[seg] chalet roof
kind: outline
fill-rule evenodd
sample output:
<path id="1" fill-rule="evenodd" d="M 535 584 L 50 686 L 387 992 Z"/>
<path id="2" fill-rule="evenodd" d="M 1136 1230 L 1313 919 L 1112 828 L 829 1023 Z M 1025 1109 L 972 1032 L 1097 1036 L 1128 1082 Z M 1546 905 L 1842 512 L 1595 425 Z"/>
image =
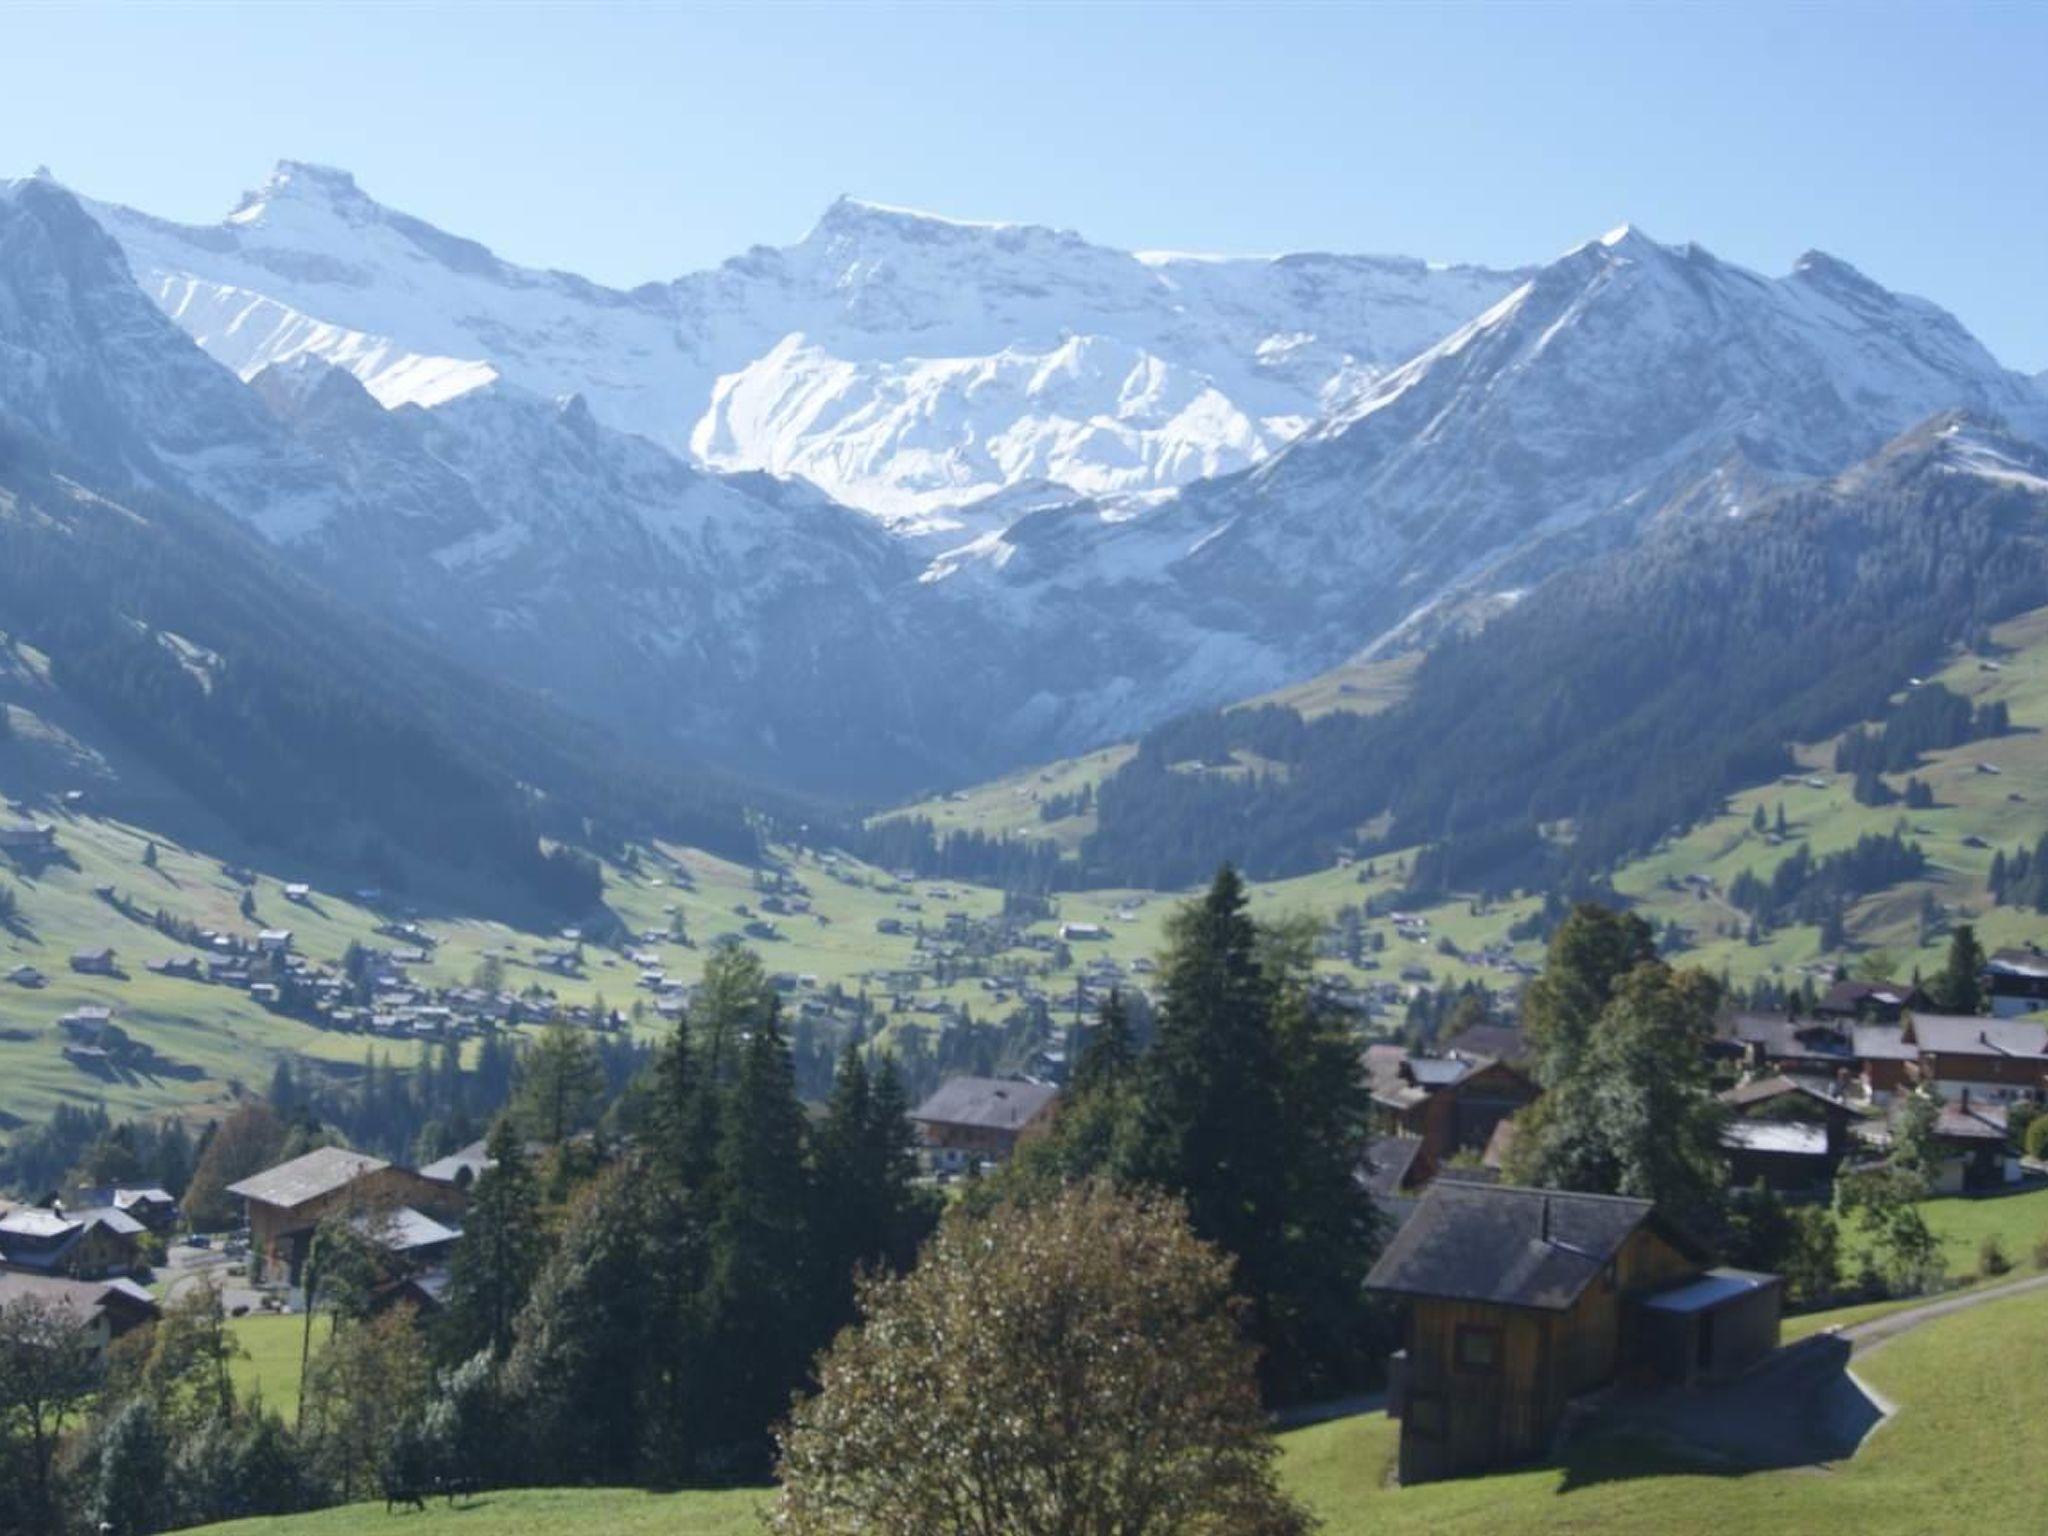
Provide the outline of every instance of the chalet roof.
<path id="1" fill-rule="evenodd" d="M 1724 1126 L 1720 1137 L 1723 1147 L 1753 1152 L 1802 1156 L 1825 1156 L 1829 1151 L 1827 1127 L 1809 1123 L 1737 1119 Z"/>
<path id="2" fill-rule="evenodd" d="M 227 1193 L 269 1205 L 289 1209 L 339 1190 L 363 1176 L 391 1166 L 386 1160 L 336 1147 L 321 1147 L 228 1187 Z"/>
<path id="3" fill-rule="evenodd" d="M 1566 1310 L 1639 1227 L 1655 1218 L 1654 1204 L 1646 1200 L 1439 1179 L 1425 1192 L 1414 1214 L 1389 1243 L 1368 1277 L 1368 1287 L 1381 1292 L 1549 1310 Z"/>
<path id="4" fill-rule="evenodd" d="M 73 1219 L 85 1226 L 100 1225 L 122 1236 L 135 1236 L 148 1230 L 140 1221 L 114 1206 L 102 1206 L 72 1212 Z"/>
<path id="5" fill-rule="evenodd" d="M 1405 1136 L 1391 1136 L 1374 1140 L 1367 1149 L 1363 1179 L 1371 1195 L 1390 1197 L 1399 1194 L 1423 1144 L 1421 1137 Z"/>
<path id="6" fill-rule="evenodd" d="M 82 1324 L 111 1302 L 133 1309 L 156 1310 L 156 1304 L 146 1291 L 129 1281 L 82 1281 L 59 1277 L 6 1271 L 0 1273 L 0 1306 L 32 1298 L 71 1312 Z"/>
<path id="7" fill-rule="evenodd" d="M 1741 1296 L 1783 1283 L 1778 1276 L 1718 1266 L 1696 1279 L 1647 1298 L 1642 1304 L 1646 1309 L 1666 1312 L 1689 1313 L 1705 1311 Z"/>
<path id="8" fill-rule="evenodd" d="M 1961 1102 L 1943 1102 L 1935 1128 L 1935 1137 L 1947 1141 L 1978 1141 L 2003 1144 L 2009 1136 L 2009 1120 L 2005 1106 L 1965 1100 Z"/>
<path id="9" fill-rule="evenodd" d="M 45 1238 L 60 1236 L 79 1225 L 76 1219 L 62 1212 L 45 1207 L 25 1206 L 13 1210 L 0 1217 L 0 1234 Z"/>
<path id="10" fill-rule="evenodd" d="M 1919 1049 L 1905 1038 L 1900 1025 L 1858 1024 L 1853 1027 L 1853 1055 L 1860 1061 L 1885 1060 L 1913 1061 L 1918 1059 Z"/>
<path id="11" fill-rule="evenodd" d="M 1055 1101 L 1058 1091 L 1053 1085 L 1014 1080 L 959 1076 L 945 1083 L 916 1109 L 911 1118 L 919 1122 L 991 1129 L 1016 1129 L 1031 1123 Z"/>
<path id="12" fill-rule="evenodd" d="M 2048 1025 L 2026 1020 L 1913 1012 L 1909 1017 L 1912 1037 L 1922 1051 L 1953 1055 L 2041 1057 L 2048 1052 Z"/>
<path id="13" fill-rule="evenodd" d="M 1534 1058 L 1534 1049 L 1524 1032 L 1517 1027 L 1484 1024 L 1470 1026 L 1459 1032 L 1449 1043 L 1450 1048 L 1476 1056 L 1494 1059 L 1518 1068 L 1526 1066 Z"/>
<path id="14" fill-rule="evenodd" d="M 442 1158 L 427 1164 L 419 1169 L 420 1176 L 435 1182 L 454 1184 L 461 1181 L 466 1171 L 470 1182 L 494 1165 L 487 1153 L 487 1139 L 479 1139 Z"/>
<path id="15" fill-rule="evenodd" d="M 393 1253 L 404 1253 L 412 1250 L 455 1242 L 462 1234 L 407 1205 L 385 1213 L 364 1213 L 351 1223 L 355 1229 Z"/>
<path id="16" fill-rule="evenodd" d="M 2004 975 L 2037 979 L 2048 979 L 2048 955 L 2033 949 L 2002 949 L 1992 955 L 1986 965 L 1986 971 L 1993 975 Z"/>
<path id="17" fill-rule="evenodd" d="M 1757 1045 L 1766 1055 L 1775 1059 L 1800 1059 L 1845 1064 L 1853 1054 L 1849 1026 L 1843 1021 L 1820 1019 L 1795 1019 L 1775 1014 L 1736 1014 L 1722 1025 L 1723 1037 Z"/>
<path id="18" fill-rule="evenodd" d="M 1722 1092 L 1719 1097 L 1722 1102 L 1740 1110 L 1790 1096 L 1803 1096 L 1811 1098 L 1829 1107 L 1844 1107 L 1841 1097 L 1834 1092 L 1827 1081 L 1782 1074 L 1750 1080 Z"/>

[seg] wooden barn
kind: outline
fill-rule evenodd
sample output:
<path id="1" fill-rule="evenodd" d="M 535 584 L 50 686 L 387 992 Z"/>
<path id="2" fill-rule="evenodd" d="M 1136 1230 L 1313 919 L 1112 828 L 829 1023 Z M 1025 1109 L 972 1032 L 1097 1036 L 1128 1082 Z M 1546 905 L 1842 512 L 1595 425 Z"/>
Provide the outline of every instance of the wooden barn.
<path id="1" fill-rule="evenodd" d="M 1686 1383 L 1738 1373 L 1777 1345 L 1779 1288 L 1776 1278 L 1708 1270 L 1708 1253 L 1643 1200 L 1441 1180 L 1430 1187 L 1370 1274 L 1369 1287 L 1409 1303 L 1404 1347 L 1393 1359 L 1391 1410 L 1400 1420 L 1399 1477 L 1404 1484 L 1429 1481 L 1528 1461 L 1547 1452 L 1570 1400 L 1619 1379 L 1641 1384 Z"/>

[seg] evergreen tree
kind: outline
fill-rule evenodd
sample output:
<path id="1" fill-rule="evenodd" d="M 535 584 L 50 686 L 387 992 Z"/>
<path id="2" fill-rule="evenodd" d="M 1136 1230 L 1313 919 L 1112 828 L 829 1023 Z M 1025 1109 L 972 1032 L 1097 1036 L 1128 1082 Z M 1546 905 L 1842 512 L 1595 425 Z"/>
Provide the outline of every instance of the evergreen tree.
<path id="1" fill-rule="evenodd" d="M 651 1432 L 644 1412 L 649 1346 L 646 1236 L 650 1226 L 642 1171 L 622 1161 L 608 1167 L 577 1191 L 558 1244 L 541 1270 L 515 1326 L 515 1340 L 502 1372 L 506 1399 L 519 1406 L 524 1471 L 535 1482 L 624 1484 L 644 1475 L 644 1447 Z"/>
<path id="2" fill-rule="evenodd" d="M 745 1466 L 766 1466 L 769 1426 L 787 1409 L 790 1394 L 803 1378 L 809 1357 L 814 1275 L 807 1220 L 813 1208 L 808 1187 L 804 1113 L 795 1091 L 793 1068 L 771 993 L 769 1007 L 744 1044 L 736 1078 L 725 1106 L 718 1154 L 717 1211 L 711 1230 L 705 1302 L 705 1341 L 710 1402 L 706 1447 Z"/>
<path id="3" fill-rule="evenodd" d="M 173 1522 L 169 1483 L 170 1459 L 165 1436 L 148 1398 L 131 1398 L 115 1414 L 102 1435 L 93 1480 L 90 1513 L 99 1530 L 125 1536 L 141 1536 L 166 1529 Z"/>
<path id="4" fill-rule="evenodd" d="M 557 1146 L 592 1123 L 605 1086 L 603 1072 L 587 1037 L 559 1018 L 548 1026 L 522 1064 L 521 1082 L 514 1108 L 515 1118 L 526 1133 L 552 1147 Z"/>
<path id="5" fill-rule="evenodd" d="M 1185 1196 L 1195 1233 L 1238 1256 L 1240 1281 L 1252 1305 L 1256 1330 L 1263 1336 L 1278 1275 L 1284 1229 L 1285 1184 L 1280 1066 L 1272 1029 L 1271 996 L 1256 962 L 1257 935 L 1239 876 L 1228 865 L 1219 871 L 1205 897 L 1175 913 L 1161 970 L 1163 1004 L 1148 1067 L 1131 1172 L 1138 1180 Z"/>
<path id="6" fill-rule="evenodd" d="M 502 1116 L 494 1125 L 486 1146 L 491 1165 L 483 1170 L 473 1186 L 463 1224 L 463 1240 L 454 1251 L 444 1309 L 437 1320 L 441 1357 L 455 1363 L 483 1351 L 500 1358 L 512 1347 L 514 1322 L 527 1299 L 544 1256 L 544 1239 L 538 1222 L 538 1186 L 511 1118 Z"/>
<path id="7" fill-rule="evenodd" d="M 1984 952 L 1971 924 L 1958 924 L 1953 931 L 1945 965 L 1935 980 L 1933 989 L 1937 1001 L 1947 1011 L 1960 1014 L 1974 1014 L 1981 1011 L 1984 1000 L 1982 977 L 1985 964 Z"/>
<path id="8" fill-rule="evenodd" d="M 1096 1024 L 1087 1032 L 1068 1088 L 1071 1096 L 1082 1096 L 1126 1079 L 1136 1062 L 1128 1009 L 1120 989 L 1113 988 L 1099 1009 Z"/>

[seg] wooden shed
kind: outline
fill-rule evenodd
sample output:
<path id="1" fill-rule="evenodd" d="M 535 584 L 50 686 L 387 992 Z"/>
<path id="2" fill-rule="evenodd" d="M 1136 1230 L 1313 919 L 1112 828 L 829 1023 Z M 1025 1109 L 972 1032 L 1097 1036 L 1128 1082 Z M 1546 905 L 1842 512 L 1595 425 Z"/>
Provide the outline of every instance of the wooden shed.
<path id="1" fill-rule="evenodd" d="M 1617 1378 L 1655 1375 L 1638 1342 L 1637 1309 L 1643 1298 L 1700 1277 L 1709 1255 L 1644 1200 L 1441 1180 L 1431 1186 L 1368 1277 L 1370 1288 L 1409 1302 L 1405 1347 L 1394 1359 L 1391 1409 L 1401 1420 L 1399 1475 L 1404 1484 L 1433 1480 L 1535 1459 L 1548 1449 L 1569 1400 Z"/>

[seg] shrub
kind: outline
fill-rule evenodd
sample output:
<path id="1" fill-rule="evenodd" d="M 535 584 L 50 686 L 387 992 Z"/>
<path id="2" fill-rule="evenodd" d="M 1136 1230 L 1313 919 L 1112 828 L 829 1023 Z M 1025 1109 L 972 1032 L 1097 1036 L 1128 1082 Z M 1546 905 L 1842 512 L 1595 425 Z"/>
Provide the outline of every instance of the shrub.
<path id="1" fill-rule="evenodd" d="M 1984 1278 L 1994 1278 L 2008 1273 L 2014 1266 L 2001 1241 L 1996 1234 L 1987 1234 L 1980 1244 L 1978 1252 L 1978 1274 Z"/>
<path id="2" fill-rule="evenodd" d="M 2023 1145 L 2026 1155 L 2034 1160 L 2048 1158 L 2048 1115 L 2037 1115 L 2026 1127 Z"/>

